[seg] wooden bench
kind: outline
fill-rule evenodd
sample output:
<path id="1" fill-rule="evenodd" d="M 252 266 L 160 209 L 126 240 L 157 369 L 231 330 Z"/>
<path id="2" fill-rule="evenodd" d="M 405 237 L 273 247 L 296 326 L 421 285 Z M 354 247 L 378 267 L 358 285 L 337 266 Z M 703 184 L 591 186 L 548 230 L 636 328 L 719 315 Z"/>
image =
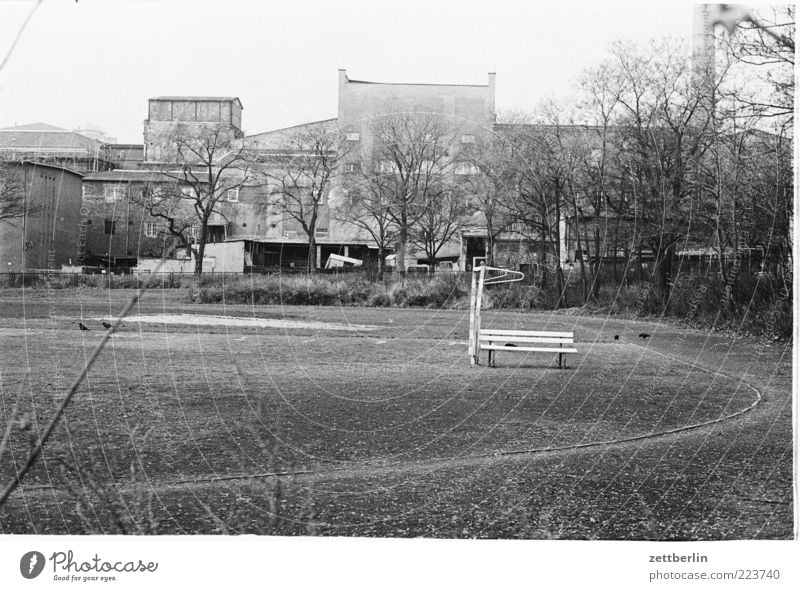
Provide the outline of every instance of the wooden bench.
<path id="1" fill-rule="evenodd" d="M 489 354 L 488 363 L 489 367 L 495 367 L 495 357 L 497 351 L 519 352 L 537 352 L 556 353 L 558 357 L 558 368 L 565 367 L 565 361 L 562 366 L 562 358 L 565 354 L 579 352 L 573 347 L 564 347 L 574 343 L 574 332 L 533 331 L 489 329 L 479 328 L 477 358 L 482 350 L 487 350 Z M 542 345 L 558 345 L 556 346 L 544 346 Z"/>

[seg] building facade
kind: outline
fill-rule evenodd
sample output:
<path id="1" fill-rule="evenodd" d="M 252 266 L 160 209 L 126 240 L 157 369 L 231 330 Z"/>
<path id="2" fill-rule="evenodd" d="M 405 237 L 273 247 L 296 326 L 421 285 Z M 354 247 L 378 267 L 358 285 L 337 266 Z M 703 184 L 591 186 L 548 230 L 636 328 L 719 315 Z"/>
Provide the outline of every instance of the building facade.
<path id="1" fill-rule="evenodd" d="M 0 219 L 0 266 L 3 272 L 17 272 L 37 270 L 59 270 L 64 266 L 79 265 L 83 235 L 81 220 L 81 199 L 82 175 L 63 167 L 37 162 L 25 162 L 5 163 L 3 169 L 7 175 L 1 182 L 14 182 L 22 196 L 21 215 L 6 219 Z"/>

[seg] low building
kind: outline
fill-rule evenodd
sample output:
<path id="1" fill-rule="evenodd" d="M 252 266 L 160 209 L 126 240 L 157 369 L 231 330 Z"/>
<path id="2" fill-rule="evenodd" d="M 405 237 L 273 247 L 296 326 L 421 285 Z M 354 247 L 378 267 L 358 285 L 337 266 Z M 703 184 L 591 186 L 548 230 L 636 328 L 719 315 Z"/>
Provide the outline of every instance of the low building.
<path id="1" fill-rule="evenodd" d="M 0 181 L 7 187 L 14 186 L 21 196 L 19 215 L 0 220 L 0 267 L 3 272 L 18 272 L 38 270 L 60 270 L 62 266 L 82 266 L 82 260 L 85 229 L 81 222 L 81 197 L 82 175 L 69 169 L 44 163 L 23 161 L 3 164 L 4 177 Z"/>
<path id="2" fill-rule="evenodd" d="M 82 222 L 86 229 L 85 250 L 86 265 L 123 271 L 136 265 L 140 257 L 161 257 L 165 254 L 170 255 L 180 246 L 165 230 L 165 221 L 151 217 L 140 202 L 140 197 L 148 191 L 167 186 L 174 187 L 176 182 L 158 172 L 143 170 L 118 170 L 92 174 L 84 177 L 82 195 Z"/>

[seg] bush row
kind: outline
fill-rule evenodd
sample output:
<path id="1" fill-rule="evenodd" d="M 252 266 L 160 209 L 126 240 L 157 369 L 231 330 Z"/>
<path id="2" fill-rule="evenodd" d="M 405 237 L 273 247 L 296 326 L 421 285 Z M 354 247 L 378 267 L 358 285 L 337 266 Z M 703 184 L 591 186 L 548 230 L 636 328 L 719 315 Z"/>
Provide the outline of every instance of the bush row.
<path id="1" fill-rule="evenodd" d="M 743 274 L 726 286 L 717 274 L 683 273 L 674 282 L 669 300 L 665 303 L 660 290 L 648 284 L 627 280 L 621 285 L 608 276 L 596 291 L 596 297 L 584 301 L 584 290 L 574 282 L 568 285 L 562 299 L 562 306 L 583 306 L 587 311 L 598 314 L 668 317 L 691 326 L 710 328 L 728 328 L 743 332 L 789 339 L 792 328 L 792 290 L 765 275 Z M 198 302 L 288 305 L 336 305 L 382 307 L 411 307 L 467 309 L 469 301 L 470 274 L 442 273 L 431 276 L 410 276 L 403 281 L 391 276 L 380 283 L 362 272 L 337 275 L 326 274 L 312 275 L 281 274 L 263 275 L 234 275 L 206 274 L 201 281 Z M 38 274 L 25 273 L 0 275 L 0 287 L 44 287 L 51 289 L 83 287 L 96 288 L 190 288 L 192 276 L 164 273 L 154 276 Z M 489 286 L 484 293 L 483 308 L 488 309 L 554 309 L 558 296 L 552 281 L 539 283 L 527 281 Z"/>

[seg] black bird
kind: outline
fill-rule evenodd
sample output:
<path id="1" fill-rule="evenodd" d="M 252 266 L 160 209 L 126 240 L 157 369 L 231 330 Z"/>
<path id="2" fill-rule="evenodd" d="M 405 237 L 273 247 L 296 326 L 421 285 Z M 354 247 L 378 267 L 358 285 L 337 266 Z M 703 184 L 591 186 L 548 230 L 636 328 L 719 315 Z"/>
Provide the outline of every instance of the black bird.
<path id="1" fill-rule="evenodd" d="M 113 326 L 112 325 L 104 321 L 102 324 L 105 329 L 109 329 Z"/>
<path id="2" fill-rule="evenodd" d="M 652 335 L 645 333 L 640 333 L 639 336 L 639 338 L 644 339 L 646 339 L 650 337 Z"/>
<path id="3" fill-rule="evenodd" d="M 617 341 L 619 340 L 619 335 L 614 335 L 614 340 Z"/>
<path id="4" fill-rule="evenodd" d="M 79 322 L 78 321 L 78 325 L 81 331 L 87 331 L 89 330 L 83 323 Z"/>

